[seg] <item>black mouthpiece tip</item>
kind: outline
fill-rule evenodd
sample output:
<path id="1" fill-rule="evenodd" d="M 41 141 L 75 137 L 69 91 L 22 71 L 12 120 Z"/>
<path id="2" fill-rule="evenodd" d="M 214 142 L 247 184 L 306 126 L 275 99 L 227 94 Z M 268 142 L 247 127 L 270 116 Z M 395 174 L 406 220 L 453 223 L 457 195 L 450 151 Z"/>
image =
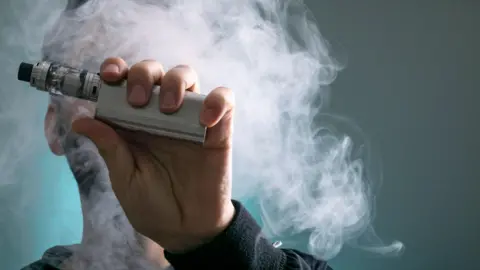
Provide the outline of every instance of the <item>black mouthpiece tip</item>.
<path id="1" fill-rule="evenodd" d="M 17 78 L 19 81 L 30 82 L 30 80 L 32 73 L 33 69 L 33 65 L 31 64 L 22 62 L 19 67 Z"/>

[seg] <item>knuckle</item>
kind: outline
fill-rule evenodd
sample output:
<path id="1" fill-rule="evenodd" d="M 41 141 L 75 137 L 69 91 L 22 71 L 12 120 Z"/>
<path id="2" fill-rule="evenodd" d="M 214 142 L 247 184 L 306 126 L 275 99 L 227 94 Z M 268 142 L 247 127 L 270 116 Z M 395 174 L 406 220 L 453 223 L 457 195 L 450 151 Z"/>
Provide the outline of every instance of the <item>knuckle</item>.
<path id="1" fill-rule="evenodd" d="M 165 81 L 170 84 L 178 85 L 182 84 L 186 84 L 186 81 L 183 74 L 179 72 L 176 72 L 172 70 L 170 70 L 165 76 Z"/>
<path id="2" fill-rule="evenodd" d="M 162 73 L 164 72 L 164 68 L 162 64 L 159 62 L 155 60 L 149 59 L 147 59 L 140 62 L 138 63 L 145 65 L 152 73 L 156 73 L 160 72 Z"/>
<path id="3" fill-rule="evenodd" d="M 150 78 L 155 78 L 163 75 L 163 66 L 158 62 L 154 60 L 144 60 L 137 63 L 132 66 L 130 72 L 133 76 L 137 76 L 145 78 L 147 77 Z"/>
<path id="4" fill-rule="evenodd" d="M 232 92 L 230 88 L 222 86 L 215 88 L 214 91 L 225 93 L 230 93 Z"/>
<path id="5" fill-rule="evenodd" d="M 147 63 L 143 62 L 140 62 L 135 64 L 131 67 L 129 74 L 129 78 L 139 77 L 144 78 L 152 77 Z"/>
<path id="6" fill-rule="evenodd" d="M 172 77 L 183 77 L 190 73 L 194 72 L 194 71 L 190 66 L 186 65 L 178 65 L 176 66 L 167 72 L 167 76 L 168 75 Z"/>
<path id="7" fill-rule="evenodd" d="M 233 93 L 230 88 L 224 87 L 217 87 L 211 92 L 217 93 L 215 94 L 222 97 L 222 99 L 229 99 L 233 98 Z"/>
<path id="8" fill-rule="evenodd" d="M 131 70 L 134 71 L 148 72 L 148 68 L 149 62 L 145 62 L 141 61 L 143 62 L 138 62 L 133 65 L 132 64 Z"/>
<path id="9" fill-rule="evenodd" d="M 118 57 L 110 57 L 106 59 L 105 59 L 102 65 L 102 68 L 106 66 L 106 65 L 113 64 L 120 66 L 123 66 L 123 62 L 124 63 L 123 59 L 122 59 Z"/>
<path id="10" fill-rule="evenodd" d="M 193 68 L 191 66 L 183 64 L 179 65 L 178 65 L 173 68 L 176 69 L 181 69 L 179 70 L 185 69 L 193 71 Z"/>
<path id="11" fill-rule="evenodd" d="M 145 59 L 139 62 L 140 63 L 153 63 L 158 62 L 156 60 L 152 59 Z"/>
<path id="12" fill-rule="evenodd" d="M 182 73 L 181 70 L 175 67 L 176 68 L 171 69 L 165 74 L 165 78 L 171 79 L 180 78 L 182 77 Z"/>
<path id="13" fill-rule="evenodd" d="M 190 87 L 194 85 L 198 82 L 198 78 L 197 74 L 194 69 L 187 65 L 178 65 L 168 71 L 165 75 L 165 82 L 166 80 L 170 86 L 170 84 L 179 85 L 185 85 L 185 87 Z"/>
<path id="14" fill-rule="evenodd" d="M 230 88 L 224 87 L 217 87 L 214 91 L 216 94 L 218 100 L 225 106 L 229 107 L 233 107 L 235 103 L 235 97 L 232 90 Z"/>

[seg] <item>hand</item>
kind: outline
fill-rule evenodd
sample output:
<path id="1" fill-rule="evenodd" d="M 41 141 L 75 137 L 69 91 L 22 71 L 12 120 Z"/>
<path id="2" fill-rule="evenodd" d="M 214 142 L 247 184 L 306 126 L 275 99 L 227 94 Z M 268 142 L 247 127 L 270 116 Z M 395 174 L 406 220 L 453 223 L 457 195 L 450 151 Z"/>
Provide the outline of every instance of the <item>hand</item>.
<path id="1" fill-rule="evenodd" d="M 226 228 L 233 218 L 234 210 L 231 200 L 232 137 L 233 125 L 234 101 L 232 92 L 225 88 L 217 88 L 208 95 L 204 102 L 199 121 L 208 128 L 206 142 L 202 145 L 115 128 L 92 118 L 79 118 L 72 125 L 74 131 L 91 139 L 97 146 L 108 167 L 113 189 L 129 220 L 137 231 L 155 241 L 168 251 L 181 252 L 194 248 L 212 239 Z M 115 82 L 127 78 L 127 96 L 131 106 L 140 107 L 146 105 L 151 97 L 154 84 L 161 85 L 159 111 L 174 113 L 181 105 L 185 91 L 199 91 L 196 72 L 188 66 L 178 66 L 165 73 L 160 63 L 153 61 L 142 61 L 129 68 L 123 60 L 118 58 L 109 58 L 101 65 L 101 78 L 107 82 Z"/>

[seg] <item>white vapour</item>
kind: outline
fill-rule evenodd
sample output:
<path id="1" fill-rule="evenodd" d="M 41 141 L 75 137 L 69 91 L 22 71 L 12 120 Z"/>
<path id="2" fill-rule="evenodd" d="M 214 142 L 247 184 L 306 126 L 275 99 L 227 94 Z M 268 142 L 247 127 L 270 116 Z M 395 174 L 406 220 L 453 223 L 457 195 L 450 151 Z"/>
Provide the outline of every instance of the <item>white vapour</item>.
<path id="1" fill-rule="evenodd" d="M 13 59 L 2 54 L 14 70 L 21 60 L 38 61 L 42 44 L 49 59 L 96 71 L 104 58 L 112 56 L 121 56 L 130 64 L 146 59 L 159 60 L 167 69 L 179 64 L 189 64 L 197 70 L 203 92 L 207 93 L 221 84 L 234 90 L 237 104 L 234 145 L 234 198 L 257 196 L 260 200 L 265 230 L 273 236 L 284 236 L 308 233 L 308 249 L 318 257 L 329 259 L 338 254 L 343 245 L 369 230 L 372 217 L 372 196 L 370 187 L 364 176 L 362 160 L 351 158 L 352 142 L 348 136 L 335 133 L 315 123 L 315 119 L 325 102 L 329 84 L 334 80 L 341 67 L 330 54 L 327 42 L 321 36 L 305 5 L 299 0 L 198 0 L 194 1 L 166 0 L 91 0 L 74 11 L 61 12 L 66 3 L 47 1 L 33 1 L 19 19 L 20 28 L 12 43 L 27 49 L 26 59 Z M 2 121 L 18 119 L 35 106 L 10 108 L 7 116 L 2 102 Z M 400 244 L 384 245 L 376 239 L 373 244 L 376 252 L 397 252 L 402 248 Z M 20 130 L 29 134 L 31 118 L 15 125 Z M 28 155 L 28 146 L 15 149 L 20 158 Z"/>

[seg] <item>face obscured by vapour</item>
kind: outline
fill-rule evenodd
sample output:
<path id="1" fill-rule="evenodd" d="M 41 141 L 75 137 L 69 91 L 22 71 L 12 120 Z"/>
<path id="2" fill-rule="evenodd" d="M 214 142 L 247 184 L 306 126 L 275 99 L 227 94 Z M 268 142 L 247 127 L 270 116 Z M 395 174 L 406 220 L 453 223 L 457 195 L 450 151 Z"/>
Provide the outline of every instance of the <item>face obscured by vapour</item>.
<path id="1" fill-rule="evenodd" d="M 217 86 L 225 86 L 234 90 L 237 105 L 235 121 L 233 183 L 234 197 L 240 199 L 255 196 L 259 199 L 266 233 L 287 237 L 289 233 L 309 233 L 309 242 L 296 245 L 306 247 L 314 254 L 325 259 L 336 256 L 345 243 L 370 228 L 371 214 L 371 200 L 368 183 L 364 178 L 362 161 L 351 157 L 352 143 L 349 137 L 336 133 L 315 123 L 317 115 L 321 110 L 328 92 L 328 86 L 336 77 L 341 67 L 331 56 L 328 48 L 306 6 L 300 1 L 252 0 L 235 1 L 231 0 L 166 1 L 146 0 L 91 0 L 87 1 L 70 1 L 70 9 L 60 12 L 58 17 L 46 19 L 42 17 L 42 21 L 54 22 L 45 34 L 42 50 L 45 59 L 96 72 L 107 57 L 121 57 L 130 65 L 149 58 L 159 61 L 167 69 L 180 64 L 189 65 L 196 70 L 200 79 L 201 92 L 206 94 Z M 46 135 L 52 150 L 59 155 L 69 150 L 76 154 L 80 148 L 92 154 L 88 158 L 66 154 L 75 173 L 75 164 L 81 164 L 82 172 L 87 168 L 99 168 L 103 166 L 94 146 L 84 138 L 78 138 L 69 131 L 72 120 L 80 115 L 93 116 L 94 104 L 54 96 L 45 123 Z M 42 3 L 33 12 L 39 12 L 52 6 Z M 374 243 L 379 250 L 386 246 Z M 29 21 L 34 29 L 36 22 Z"/>

